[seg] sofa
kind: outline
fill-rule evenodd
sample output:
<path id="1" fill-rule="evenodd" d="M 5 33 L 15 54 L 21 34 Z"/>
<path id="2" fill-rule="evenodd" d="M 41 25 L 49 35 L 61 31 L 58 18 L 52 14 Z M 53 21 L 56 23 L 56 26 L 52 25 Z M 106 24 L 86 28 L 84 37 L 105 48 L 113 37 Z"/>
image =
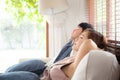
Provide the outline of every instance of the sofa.
<path id="1" fill-rule="evenodd" d="M 91 51 L 82 59 L 77 68 L 71 80 L 119 80 L 119 74 L 120 76 L 119 71 L 120 73 L 119 68 L 120 70 L 119 65 L 119 64 L 117 59 L 115 55 L 109 52 L 100 50 L 95 50 Z M 45 67 L 41 65 L 41 63 L 44 64 L 44 61 L 50 61 L 48 60 L 50 59 L 45 60 L 47 59 L 42 59 L 43 61 L 39 60 L 29 60 L 21 62 L 21 64 L 17 66 L 17 68 L 13 66 L 7 69 L 5 75 L 4 73 L 0 75 L 0 80 L 39 80 L 39 77 L 35 71 L 35 70 L 37 71 L 39 68 L 40 67 L 44 68 Z M 19 69 L 23 69 L 24 68 L 24 71 L 22 71 Z M 22 67 L 19 66 L 22 65 Z M 18 70 L 20 70 L 20 71 L 16 71 Z M 25 58 L 24 60 L 26 60 Z M 24 66 L 23 65 L 24 63 Z"/>
<path id="2" fill-rule="evenodd" d="M 108 52 L 103 51 L 99 51 L 97 50 L 95 51 L 90 51 L 89 54 L 86 55 L 79 64 L 73 76 L 72 80 L 119 80 L 119 74 L 120 76 L 119 71 L 120 73 L 119 68 L 120 70 L 118 62 L 115 55 L 112 54 Z"/>

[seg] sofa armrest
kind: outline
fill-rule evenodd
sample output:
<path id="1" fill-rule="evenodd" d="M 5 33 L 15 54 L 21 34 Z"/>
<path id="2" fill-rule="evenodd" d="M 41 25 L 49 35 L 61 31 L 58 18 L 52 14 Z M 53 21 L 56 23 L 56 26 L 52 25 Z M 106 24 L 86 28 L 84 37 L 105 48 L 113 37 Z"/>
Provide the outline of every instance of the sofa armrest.
<path id="1" fill-rule="evenodd" d="M 28 60 L 32 60 L 35 59 L 40 60 L 46 63 L 51 59 L 47 57 L 45 58 L 22 58 L 18 61 L 21 62 Z"/>

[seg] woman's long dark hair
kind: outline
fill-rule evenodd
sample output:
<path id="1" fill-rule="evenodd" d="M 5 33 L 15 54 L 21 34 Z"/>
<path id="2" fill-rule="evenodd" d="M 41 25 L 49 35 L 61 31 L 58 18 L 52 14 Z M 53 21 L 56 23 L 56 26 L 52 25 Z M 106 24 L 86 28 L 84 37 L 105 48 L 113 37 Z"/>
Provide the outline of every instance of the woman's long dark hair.
<path id="1" fill-rule="evenodd" d="M 107 42 L 105 38 L 101 33 L 96 31 L 92 29 L 87 29 L 84 31 L 88 31 L 88 39 L 91 39 L 97 44 L 98 48 L 102 49 L 106 49 L 106 46 Z"/>

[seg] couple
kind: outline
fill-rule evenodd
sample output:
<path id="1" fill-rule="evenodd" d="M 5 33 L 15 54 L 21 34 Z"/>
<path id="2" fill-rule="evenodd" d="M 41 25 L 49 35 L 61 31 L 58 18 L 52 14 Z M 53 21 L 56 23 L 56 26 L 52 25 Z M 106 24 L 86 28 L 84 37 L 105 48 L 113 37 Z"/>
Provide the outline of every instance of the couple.
<path id="1" fill-rule="evenodd" d="M 94 50 L 104 50 L 106 47 L 106 41 L 103 35 L 100 33 L 92 29 L 87 29 L 85 30 L 74 40 L 72 48 L 74 52 L 74 54 L 73 55 L 57 62 L 50 66 L 48 66 L 45 70 L 42 78 L 39 79 L 41 80 L 71 80 L 74 73 L 78 65 L 83 58 L 89 51 Z"/>
<path id="2" fill-rule="evenodd" d="M 77 29 L 73 30 L 72 37 L 71 35 L 72 39 L 69 43 L 68 42 L 66 46 L 64 46 L 64 47 L 58 56 L 55 60 L 53 65 L 47 67 L 44 71 L 43 76 L 39 79 L 42 80 L 59 80 L 59 79 L 57 78 L 62 76 L 62 79 L 60 78 L 60 80 L 69 80 L 71 79 L 79 63 L 84 56 L 91 50 L 100 50 L 105 48 L 106 46 L 106 42 L 103 35 L 98 32 L 94 30 L 93 29 L 92 25 L 87 23 L 81 23 L 79 24 Z M 4 76 L 4 74 L 0 76 L 0 77 Z M 8 79 L 4 79 L 2 80 L 6 80 Z M 60 74 L 55 74 L 58 73 Z M 25 76 L 28 77 L 30 76 Z M 21 79 L 16 79 L 19 80 Z M 11 73 L 10 75 L 12 75 Z M 8 80 L 10 80 L 9 78 Z M 14 80 L 13 78 L 12 80 Z M 23 80 L 22 78 L 21 80 Z M 37 78 L 36 80 L 38 80 Z M 68 57 L 69 56 L 71 57 Z M 68 58 L 65 58 L 66 57 Z"/>

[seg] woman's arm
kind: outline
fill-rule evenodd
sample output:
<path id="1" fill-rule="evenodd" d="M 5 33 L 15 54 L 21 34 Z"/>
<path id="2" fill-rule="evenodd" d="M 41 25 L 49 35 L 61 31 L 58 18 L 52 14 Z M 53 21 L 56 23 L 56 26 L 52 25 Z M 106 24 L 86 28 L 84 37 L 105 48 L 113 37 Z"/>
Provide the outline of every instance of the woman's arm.
<path id="1" fill-rule="evenodd" d="M 75 70 L 82 59 L 90 50 L 94 50 L 98 49 L 98 48 L 94 41 L 90 39 L 88 39 L 84 41 L 81 45 L 77 53 L 75 58 L 75 62 L 73 63 L 74 67 L 74 71 Z"/>

